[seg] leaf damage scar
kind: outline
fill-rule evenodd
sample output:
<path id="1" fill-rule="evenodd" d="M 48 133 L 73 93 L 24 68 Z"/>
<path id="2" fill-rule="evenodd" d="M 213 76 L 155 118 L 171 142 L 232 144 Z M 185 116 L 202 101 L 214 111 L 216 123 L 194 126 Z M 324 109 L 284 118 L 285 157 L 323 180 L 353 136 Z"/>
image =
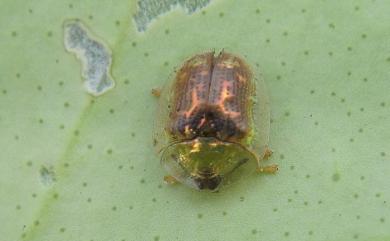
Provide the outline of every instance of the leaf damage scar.
<path id="1" fill-rule="evenodd" d="M 82 76 L 84 80 L 84 87 L 89 94 L 96 96 L 103 94 L 114 87 L 115 83 L 110 73 L 110 71 L 112 60 L 112 56 L 111 51 L 104 42 L 95 37 L 80 20 L 76 19 L 71 20 L 66 20 L 63 25 L 64 31 L 64 44 L 67 51 L 75 54 L 77 58 L 81 60 L 82 66 Z"/>

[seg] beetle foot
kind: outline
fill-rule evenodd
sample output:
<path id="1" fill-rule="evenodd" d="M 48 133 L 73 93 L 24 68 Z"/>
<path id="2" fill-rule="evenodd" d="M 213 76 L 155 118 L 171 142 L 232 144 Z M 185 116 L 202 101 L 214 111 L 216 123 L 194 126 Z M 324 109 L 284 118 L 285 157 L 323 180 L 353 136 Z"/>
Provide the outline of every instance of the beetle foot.
<path id="1" fill-rule="evenodd" d="M 178 182 L 173 176 L 169 175 L 168 176 L 164 176 L 164 181 L 165 183 L 170 185 L 174 184 Z"/>
<path id="2" fill-rule="evenodd" d="M 255 170 L 259 173 L 263 173 L 274 174 L 278 171 L 278 165 L 274 164 L 272 165 L 261 167 L 260 166 Z"/>
<path id="3" fill-rule="evenodd" d="M 161 93 L 161 89 L 159 88 L 154 88 L 151 90 L 151 94 L 156 97 L 158 97 L 156 98 L 160 97 Z"/>

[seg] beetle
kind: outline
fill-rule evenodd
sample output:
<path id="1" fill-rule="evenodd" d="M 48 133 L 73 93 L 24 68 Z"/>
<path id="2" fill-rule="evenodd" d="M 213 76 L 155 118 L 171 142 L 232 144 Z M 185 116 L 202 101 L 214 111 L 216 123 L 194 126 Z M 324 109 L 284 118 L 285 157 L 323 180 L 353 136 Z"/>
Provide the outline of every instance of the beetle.
<path id="1" fill-rule="evenodd" d="M 167 183 L 179 182 L 198 190 L 207 190 L 216 191 L 232 172 L 248 161 L 253 161 L 257 163 L 257 172 L 274 173 L 278 170 L 277 164 L 263 167 L 259 163 L 272 154 L 268 146 L 268 135 L 270 122 L 269 111 L 269 103 L 261 76 L 254 76 L 253 72 L 243 58 L 233 54 L 222 51 L 216 55 L 214 51 L 197 54 L 186 60 L 173 79 L 165 85 L 162 91 L 153 90 L 153 94 L 159 97 L 159 110 L 155 120 L 154 143 L 161 157 L 160 161 L 170 175 L 163 177 Z"/>

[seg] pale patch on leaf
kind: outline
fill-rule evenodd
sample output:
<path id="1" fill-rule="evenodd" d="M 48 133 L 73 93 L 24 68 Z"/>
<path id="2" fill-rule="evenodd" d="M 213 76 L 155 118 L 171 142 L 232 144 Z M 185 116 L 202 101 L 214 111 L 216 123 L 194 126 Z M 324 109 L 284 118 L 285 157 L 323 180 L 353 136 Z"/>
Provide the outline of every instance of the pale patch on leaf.
<path id="1" fill-rule="evenodd" d="M 136 14 L 134 15 L 134 19 L 137 29 L 141 32 L 145 31 L 150 23 L 161 15 L 170 11 L 177 7 L 184 9 L 188 13 L 186 14 L 191 14 L 203 8 L 209 4 L 211 0 L 139 0 L 138 3 L 138 8 Z"/>
<path id="2" fill-rule="evenodd" d="M 39 171 L 40 177 L 42 184 L 46 185 L 50 185 L 54 182 L 56 181 L 56 176 L 52 166 L 48 167 L 44 166 L 42 166 Z"/>
<path id="3" fill-rule="evenodd" d="M 110 69 L 112 61 L 111 51 L 104 43 L 92 34 L 80 20 L 67 20 L 64 24 L 64 42 L 66 50 L 72 53 L 76 54 L 77 58 L 81 60 L 82 64 L 82 75 L 85 81 L 84 85 L 88 93 L 97 96 L 102 94 L 114 87 L 115 84 L 113 79 L 110 74 Z"/>

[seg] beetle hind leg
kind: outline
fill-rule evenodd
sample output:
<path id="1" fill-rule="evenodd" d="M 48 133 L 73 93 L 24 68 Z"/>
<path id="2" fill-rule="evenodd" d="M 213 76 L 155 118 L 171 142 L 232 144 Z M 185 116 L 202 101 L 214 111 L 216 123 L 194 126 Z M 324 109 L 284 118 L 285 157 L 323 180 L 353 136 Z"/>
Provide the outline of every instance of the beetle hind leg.
<path id="1" fill-rule="evenodd" d="M 266 147 L 264 153 L 263 158 L 261 159 L 266 160 L 268 160 L 271 156 L 273 153 L 273 151 L 268 147 Z"/>

